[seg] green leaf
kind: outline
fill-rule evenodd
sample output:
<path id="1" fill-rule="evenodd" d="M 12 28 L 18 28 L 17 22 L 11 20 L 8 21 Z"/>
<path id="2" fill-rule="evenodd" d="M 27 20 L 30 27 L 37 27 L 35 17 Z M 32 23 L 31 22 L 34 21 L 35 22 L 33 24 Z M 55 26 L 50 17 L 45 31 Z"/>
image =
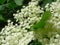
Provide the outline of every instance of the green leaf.
<path id="1" fill-rule="evenodd" d="M 47 21 L 50 17 L 51 15 L 50 11 L 46 11 L 46 13 L 45 11 L 40 21 L 32 26 L 33 30 L 34 28 L 35 30 L 40 28 L 44 28 L 45 25 Z"/>
<path id="2" fill-rule="evenodd" d="M 44 13 L 41 20 L 45 21 L 49 19 L 51 15 L 50 11 L 48 11 L 44 12 Z"/>
<path id="3" fill-rule="evenodd" d="M 41 42 L 36 39 L 37 40 L 33 40 L 27 45 L 42 45 L 42 42 Z"/>
<path id="4" fill-rule="evenodd" d="M 5 9 L 4 5 L 0 5 L 0 10 L 4 10 Z"/>
<path id="5" fill-rule="evenodd" d="M 0 21 L 4 21 L 4 18 L 1 14 L 0 17 Z"/>
<path id="6" fill-rule="evenodd" d="M 8 4 L 8 8 L 12 9 L 17 7 L 17 6 L 13 1 Z"/>
<path id="7" fill-rule="evenodd" d="M 23 1 L 24 0 L 14 0 L 16 4 L 20 6 L 21 4 L 22 6 Z"/>
<path id="8" fill-rule="evenodd" d="M 3 3 L 7 0 L 0 0 L 0 4 L 5 4 Z"/>

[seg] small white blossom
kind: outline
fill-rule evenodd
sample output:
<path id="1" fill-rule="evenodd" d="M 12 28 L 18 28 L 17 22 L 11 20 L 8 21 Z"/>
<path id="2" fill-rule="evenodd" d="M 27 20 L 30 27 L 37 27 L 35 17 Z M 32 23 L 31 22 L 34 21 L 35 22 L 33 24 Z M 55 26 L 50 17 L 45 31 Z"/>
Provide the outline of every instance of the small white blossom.
<path id="1" fill-rule="evenodd" d="M 50 40 L 49 44 L 45 44 L 48 45 L 60 45 L 60 35 L 58 34 L 56 34 L 56 35 L 50 38 Z M 54 39 L 54 37 L 55 37 L 55 38 Z"/>
<path id="2" fill-rule="evenodd" d="M 13 15 L 16 20 L 17 22 L 18 20 L 19 25 L 17 24 L 13 25 L 13 21 L 12 23 L 9 19 L 8 21 L 8 25 L 3 28 L 0 34 L 1 35 L 0 38 L 0 44 L 3 45 L 28 45 L 29 42 L 32 42 L 30 41 L 34 39 L 34 32 L 32 31 L 27 31 L 28 28 L 29 30 L 30 28 L 34 23 L 39 21 L 41 18 L 40 13 L 43 13 L 43 9 L 42 9 L 38 6 L 36 5 L 38 5 L 38 1 L 32 1 L 30 2 L 29 3 L 27 7 L 23 6 L 23 8 L 22 8 L 20 13 L 19 10 L 18 10 L 16 14 L 13 14 Z M 26 28 L 27 28 L 27 29 L 26 29 Z"/>
<path id="3" fill-rule="evenodd" d="M 60 28 L 60 23 L 59 25 L 60 19 L 60 1 L 58 0 L 55 2 L 50 3 L 52 4 L 47 4 L 46 7 L 46 11 L 48 8 L 51 12 L 51 20 L 50 18 L 49 22 L 53 23 L 55 27 Z"/>

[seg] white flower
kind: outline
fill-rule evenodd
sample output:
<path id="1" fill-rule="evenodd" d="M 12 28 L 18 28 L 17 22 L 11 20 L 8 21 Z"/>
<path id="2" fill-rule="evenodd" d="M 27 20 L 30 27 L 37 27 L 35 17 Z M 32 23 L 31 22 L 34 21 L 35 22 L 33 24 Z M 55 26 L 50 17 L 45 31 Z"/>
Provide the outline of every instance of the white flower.
<path id="1" fill-rule="evenodd" d="M 50 41 L 49 44 L 45 44 L 48 45 L 60 45 L 60 35 L 58 34 L 57 34 L 51 38 L 50 37 Z M 54 37 L 55 37 L 55 38 L 54 39 Z"/>
<path id="2" fill-rule="evenodd" d="M 50 18 L 49 22 L 53 23 L 55 27 L 59 28 L 60 26 L 59 24 L 60 20 L 60 1 L 57 0 L 56 2 L 52 2 L 51 4 L 47 4 L 46 6 L 46 10 L 49 9 L 51 13 L 51 20 Z"/>
<path id="3" fill-rule="evenodd" d="M 32 42 L 30 41 L 34 39 L 34 32 L 32 31 L 27 31 L 27 29 L 31 29 L 30 28 L 34 23 L 39 21 L 41 18 L 40 13 L 43 13 L 43 9 L 42 9 L 38 6 L 36 5 L 38 5 L 38 1 L 33 1 L 29 2 L 29 3 L 27 7 L 23 6 L 23 8 L 22 8 L 20 13 L 18 9 L 17 14 L 13 14 L 13 15 L 16 20 L 17 22 L 18 20 L 19 25 L 17 24 L 13 25 L 13 21 L 12 23 L 9 19 L 8 21 L 8 25 L 3 28 L 0 34 L 1 35 L 0 38 L 0 44 L 3 45 L 28 45 L 29 42 Z"/>
<path id="4" fill-rule="evenodd" d="M 23 45 L 21 44 L 26 45 L 32 40 L 33 40 L 34 37 L 33 32 L 34 31 L 27 32 L 27 30 L 24 30 L 22 29 L 18 26 L 13 25 L 9 25 L 5 27 L 3 31 L 0 32 L 2 32 L 0 38 L 1 40 L 0 41 L 1 45 Z M 8 29 L 7 30 L 7 28 L 8 28 Z"/>
<path id="5" fill-rule="evenodd" d="M 38 5 L 38 1 L 32 1 L 30 2 L 29 2 L 28 6 L 25 7 L 25 5 L 21 10 L 21 12 L 17 11 L 18 13 L 17 14 L 13 14 L 13 15 L 16 20 L 16 21 L 20 21 L 18 23 L 20 24 L 20 28 L 22 25 L 24 30 L 25 29 L 28 28 L 29 30 L 30 26 L 31 26 L 36 22 L 38 22 L 41 18 L 41 14 L 39 13 L 43 13 L 43 8 L 39 7 L 41 6 L 36 6 Z"/>

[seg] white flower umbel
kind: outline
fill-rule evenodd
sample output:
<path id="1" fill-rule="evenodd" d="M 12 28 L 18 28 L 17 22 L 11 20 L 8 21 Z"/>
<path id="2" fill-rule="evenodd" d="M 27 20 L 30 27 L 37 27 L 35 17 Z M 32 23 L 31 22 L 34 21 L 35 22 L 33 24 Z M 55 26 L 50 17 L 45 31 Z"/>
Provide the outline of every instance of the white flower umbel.
<path id="1" fill-rule="evenodd" d="M 8 25 L 4 27 L 0 33 L 0 45 L 28 45 L 28 43 L 32 40 L 33 40 L 34 37 L 33 32 L 34 31 L 27 32 L 29 31 L 21 29 L 18 25 L 13 25 L 12 21 L 11 23 L 8 23 Z M 10 22 L 9 20 L 8 22 Z"/>
<path id="2" fill-rule="evenodd" d="M 23 26 L 24 28 L 22 29 L 28 28 L 29 30 L 30 26 L 31 26 L 36 22 L 40 20 L 41 18 L 41 14 L 43 13 L 43 9 L 39 6 L 38 5 L 38 1 L 33 1 L 29 2 L 29 3 L 27 7 L 23 6 L 23 9 L 22 7 L 21 12 L 17 11 L 17 14 L 13 14 L 15 19 L 17 20 L 15 21 L 19 21 L 20 27 Z"/>
<path id="3" fill-rule="evenodd" d="M 51 38 L 50 37 L 50 41 L 49 44 L 45 44 L 48 45 L 60 45 L 60 35 L 58 34 L 57 34 Z"/>
<path id="4" fill-rule="evenodd" d="M 56 29 L 57 34 L 54 36 L 50 38 L 50 40 L 49 44 L 45 44 L 48 45 L 60 45 L 60 34 L 59 36 L 60 32 L 60 0 L 55 1 L 57 2 L 53 2 L 50 4 L 48 4 L 45 6 L 46 10 L 50 10 L 51 14 L 51 18 L 50 18 L 49 22 L 53 23 L 57 30 Z"/>
<path id="5" fill-rule="evenodd" d="M 30 28 L 34 23 L 38 22 L 41 18 L 41 14 L 43 13 L 43 9 L 41 9 L 38 5 L 38 1 L 33 1 L 29 2 L 29 3 L 27 7 L 23 6 L 23 9 L 22 7 L 21 12 L 17 11 L 17 14 L 13 14 L 15 19 L 16 19 L 17 22 L 18 20 L 19 25 L 15 24 L 15 25 L 12 24 L 14 23 L 9 20 L 8 21 L 8 25 L 4 27 L 0 33 L 0 45 L 28 45 L 29 42 L 34 39 L 34 34 L 33 33 L 35 32 L 31 31 L 27 31 L 27 29 L 31 29 Z"/>
<path id="6" fill-rule="evenodd" d="M 55 27 L 60 28 L 60 1 L 58 0 L 55 2 L 50 3 L 52 4 L 48 4 L 45 6 L 46 10 L 50 10 L 52 15 L 51 14 L 51 19 L 48 21 L 54 24 L 54 26 L 57 26 Z"/>

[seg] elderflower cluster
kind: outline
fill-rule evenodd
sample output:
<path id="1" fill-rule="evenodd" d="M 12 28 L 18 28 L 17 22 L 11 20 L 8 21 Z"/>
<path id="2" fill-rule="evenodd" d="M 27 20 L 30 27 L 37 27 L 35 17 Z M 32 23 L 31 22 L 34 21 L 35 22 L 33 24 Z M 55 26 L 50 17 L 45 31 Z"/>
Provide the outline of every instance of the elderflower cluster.
<path id="1" fill-rule="evenodd" d="M 17 14 L 13 14 L 15 19 L 17 20 L 15 21 L 19 21 L 20 27 L 23 26 L 24 28 L 22 29 L 26 29 L 27 28 L 28 29 L 35 23 L 41 19 L 41 15 L 43 12 L 43 8 L 40 8 L 40 6 L 38 6 L 38 1 L 32 1 L 31 3 L 30 1 L 27 7 L 23 6 L 23 9 L 21 9 L 21 12 L 17 11 Z"/>
<path id="2" fill-rule="evenodd" d="M 58 0 L 55 2 L 50 3 L 52 4 L 48 4 L 45 6 L 46 10 L 50 10 L 52 15 L 51 14 L 51 19 L 48 21 L 51 22 L 55 25 L 53 26 L 57 26 L 55 27 L 60 28 L 60 1 Z"/>
<path id="3" fill-rule="evenodd" d="M 54 25 L 57 29 L 56 31 L 57 31 L 56 35 L 50 38 L 50 40 L 49 44 L 45 44 L 48 45 L 60 45 L 60 1 L 58 0 L 56 2 L 52 2 L 50 5 L 49 3 L 45 6 L 46 10 L 50 10 L 51 14 L 51 18 L 50 18 L 49 22 L 53 23 Z"/>
<path id="4" fill-rule="evenodd" d="M 19 24 L 20 25 L 17 24 L 13 25 L 13 21 L 12 23 L 9 19 L 8 21 L 8 25 L 4 27 L 0 33 L 0 45 L 28 45 L 29 42 L 34 39 L 34 32 L 32 31 L 27 31 L 27 29 L 31 29 L 30 28 L 34 23 L 38 22 L 41 18 L 41 14 L 43 13 L 43 9 L 41 9 L 38 5 L 38 1 L 33 1 L 29 2 L 29 3 L 27 7 L 23 6 L 23 9 L 22 7 L 21 12 L 17 11 L 17 14 L 13 14 L 14 16 L 14 17 Z"/>
<path id="5" fill-rule="evenodd" d="M 49 44 L 45 44 L 48 45 L 60 45 L 60 35 L 58 34 L 57 34 L 51 38 L 50 37 L 50 41 Z"/>
<path id="6" fill-rule="evenodd" d="M 4 27 L 0 33 L 0 45 L 28 45 L 28 43 L 32 40 L 33 40 L 34 37 L 33 32 L 34 31 L 27 32 L 29 31 L 21 29 L 18 25 L 13 25 L 13 22 L 9 22 L 11 23 L 8 23 L 8 25 Z"/>

